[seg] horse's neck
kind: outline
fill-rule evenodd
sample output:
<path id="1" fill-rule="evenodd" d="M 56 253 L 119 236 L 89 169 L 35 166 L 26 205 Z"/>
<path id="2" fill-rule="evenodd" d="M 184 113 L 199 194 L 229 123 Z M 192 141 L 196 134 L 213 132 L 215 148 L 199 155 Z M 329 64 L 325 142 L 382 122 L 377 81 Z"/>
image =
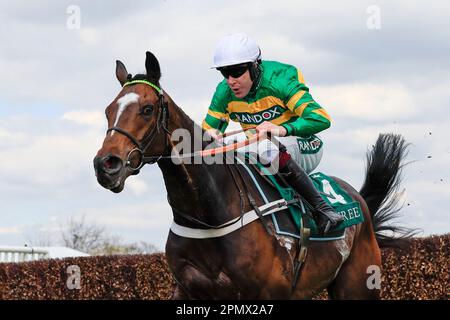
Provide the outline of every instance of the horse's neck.
<path id="1" fill-rule="evenodd" d="M 233 217 L 231 210 L 225 210 L 229 205 L 231 199 L 239 198 L 237 189 L 229 170 L 226 165 L 214 164 L 205 164 L 203 160 L 200 164 L 195 164 L 194 159 L 190 159 L 192 164 L 186 163 L 176 164 L 169 158 L 157 162 L 162 171 L 170 203 L 175 209 L 180 211 L 209 224 L 214 224 L 223 223 L 225 219 Z M 191 136 L 195 139 L 202 139 L 198 134 L 200 128 L 171 100 L 169 106 L 170 121 L 168 126 L 171 133 L 176 129 L 182 128 L 190 132 Z M 197 145 L 202 146 L 202 141 L 198 141 Z M 170 143 L 170 153 L 172 153 L 172 143 Z M 197 131 L 197 136 L 195 136 L 195 131 Z"/>

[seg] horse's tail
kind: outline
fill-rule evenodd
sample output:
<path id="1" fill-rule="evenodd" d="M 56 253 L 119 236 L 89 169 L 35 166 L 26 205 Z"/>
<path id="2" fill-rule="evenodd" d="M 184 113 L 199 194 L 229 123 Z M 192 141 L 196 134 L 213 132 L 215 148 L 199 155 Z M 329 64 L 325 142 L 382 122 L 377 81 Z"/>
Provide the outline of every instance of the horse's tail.
<path id="1" fill-rule="evenodd" d="M 408 245 L 410 239 L 416 232 L 415 230 L 391 224 L 392 220 L 398 217 L 398 213 L 402 206 L 399 203 L 399 198 L 397 192 L 401 182 L 401 173 L 403 165 L 403 161 L 407 154 L 408 145 L 401 135 L 389 133 L 391 134 L 380 134 L 373 149 L 367 153 L 367 163 L 365 180 L 360 191 L 369 208 L 372 219 L 372 223 L 376 238 L 380 247 L 398 247 L 403 248 Z"/>

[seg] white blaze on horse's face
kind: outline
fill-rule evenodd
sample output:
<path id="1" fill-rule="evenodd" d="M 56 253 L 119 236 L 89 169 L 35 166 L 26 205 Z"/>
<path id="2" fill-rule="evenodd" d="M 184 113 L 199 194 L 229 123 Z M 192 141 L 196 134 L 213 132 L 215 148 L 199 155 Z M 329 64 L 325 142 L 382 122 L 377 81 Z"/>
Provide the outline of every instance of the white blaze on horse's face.
<path id="1" fill-rule="evenodd" d="M 116 126 L 122 113 L 130 104 L 137 103 L 139 99 L 139 95 L 133 92 L 129 93 L 128 93 L 117 100 L 118 105 L 118 109 L 116 114 L 116 118 L 114 122 L 114 127 Z M 114 130 L 112 130 L 111 135 L 115 134 L 114 133 Z"/>

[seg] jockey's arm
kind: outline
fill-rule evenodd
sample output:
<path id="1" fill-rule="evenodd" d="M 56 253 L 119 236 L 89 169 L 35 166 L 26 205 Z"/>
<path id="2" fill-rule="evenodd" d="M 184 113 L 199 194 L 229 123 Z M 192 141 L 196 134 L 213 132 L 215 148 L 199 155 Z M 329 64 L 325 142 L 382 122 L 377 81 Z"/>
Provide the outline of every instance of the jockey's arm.
<path id="1" fill-rule="evenodd" d="M 295 112 L 299 117 L 295 121 L 288 123 L 280 125 L 285 128 L 287 133 L 286 135 L 292 135 L 306 137 L 320 132 L 330 127 L 331 124 L 330 117 L 327 112 L 314 101 L 310 101 L 306 106 L 301 112 Z"/>
<path id="2" fill-rule="evenodd" d="M 280 125 L 286 129 L 286 135 L 292 135 L 306 137 L 324 130 L 330 127 L 331 123 L 330 115 L 315 101 L 309 92 L 309 88 L 304 83 L 300 82 L 298 77 L 294 74 L 282 89 L 286 107 L 299 117 L 294 121 Z"/>
<path id="3" fill-rule="evenodd" d="M 226 109 L 226 102 L 223 101 L 223 95 L 220 91 L 220 83 L 213 97 L 207 113 L 202 123 L 202 128 L 206 131 L 215 139 L 220 135 L 225 132 L 229 122 L 229 115 Z"/>

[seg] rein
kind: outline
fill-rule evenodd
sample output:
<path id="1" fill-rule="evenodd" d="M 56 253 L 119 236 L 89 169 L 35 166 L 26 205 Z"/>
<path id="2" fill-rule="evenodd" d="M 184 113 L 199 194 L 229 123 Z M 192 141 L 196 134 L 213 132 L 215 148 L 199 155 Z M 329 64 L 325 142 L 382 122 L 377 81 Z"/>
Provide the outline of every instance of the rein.
<path id="1" fill-rule="evenodd" d="M 168 124 L 169 116 L 168 103 L 164 98 L 164 91 L 160 88 L 151 82 L 146 80 L 134 80 L 124 83 L 123 87 L 130 85 L 141 84 L 145 84 L 153 88 L 158 93 L 158 103 L 159 111 L 155 126 L 151 129 L 150 133 L 146 133 L 141 143 L 137 138 L 127 131 L 117 126 L 114 126 L 107 129 L 107 133 L 113 130 L 127 137 L 136 147 L 129 152 L 126 161 L 125 166 L 137 174 L 142 167 L 146 164 L 153 164 L 164 158 L 172 158 L 172 156 L 151 156 L 145 157 L 145 153 L 155 138 L 162 130 L 165 135 L 165 150 L 167 149 L 168 143 L 168 139 L 172 135 L 168 129 Z M 271 233 L 268 226 L 262 218 L 264 214 L 257 205 L 255 200 L 248 189 L 239 167 L 235 167 L 237 174 L 242 182 L 244 191 L 240 187 L 235 174 L 230 166 L 226 165 L 239 192 L 240 200 L 240 217 L 233 220 L 220 226 L 212 226 L 189 215 L 173 207 L 168 198 L 169 203 L 176 214 L 192 223 L 208 228 L 215 229 L 222 229 L 231 225 L 243 219 L 245 215 L 244 206 L 244 194 L 246 194 L 249 203 L 255 213 L 262 221 L 268 233 Z M 220 154 L 227 158 L 227 152 L 235 150 L 248 145 L 266 137 L 266 133 L 262 133 L 244 141 L 231 144 L 212 149 L 209 149 L 187 155 L 178 155 L 178 157 L 209 156 Z M 131 162 L 131 157 L 134 152 L 139 153 L 139 163 L 137 167 L 132 167 Z M 247 130 L 239 130 L 218 136 L 221 138 L 237 134 Z"/>
<path id="2" fill-rule="evenodd" d="M 158 94 L 158 104 L 160 111 L 158 115 L 156 126 L 152 129 L 150 133 L 144 135 L 145 138 L 141 142 L 129 132 L 117 126 L 114 126 L 107 129 L 107 133 L 108 133 L 114 130 L 130 139 L 136 147 L 129 152 L 125 164 L 126 167 L 133 171 L 138 171 L 146 164 L 153 164 L 163 158 L 173 158 L 173 156 L 151 156 L 145 157 L 144 154 L 157 135 L 161 132 L 161 128 L 170 137 L 171 133 L 167 130 L 169 117 L 168 103 L 164 98 L 164 91 L 160 88 L 151 82 L 146 80 L 133 80 L 125 83 L 123 87 L 136 84 L 145 84 L 155 89 Z M 246 146 L 256 142 L 266 137 L 264 133 L 258 134 L 249 139 L 231 144 L 188 154 L 178 155 L 175 157 L 180 158 L 202 156 L 200 157 L 212 156 L 229 152 Z M 139 162 L 138 166 L 134 167 L 131 166 L 131 157 L 134 152 L 139 153 Z M 222 138 L 240 133 L 250 129 L 241 129 L 218 136 L 218 138 Z M 165 149 L 167 149 L 167 139 L 165 139 Z"/>

